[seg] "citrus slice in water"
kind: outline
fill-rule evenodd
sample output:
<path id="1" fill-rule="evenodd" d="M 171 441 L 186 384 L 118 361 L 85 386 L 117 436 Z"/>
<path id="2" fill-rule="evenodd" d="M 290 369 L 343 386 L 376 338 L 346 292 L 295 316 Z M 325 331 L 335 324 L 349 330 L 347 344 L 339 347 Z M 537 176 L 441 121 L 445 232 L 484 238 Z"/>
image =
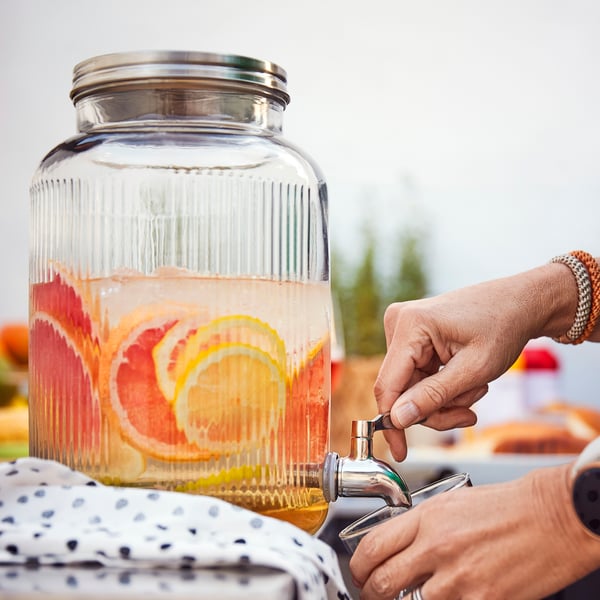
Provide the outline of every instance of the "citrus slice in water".
<path id="1" fill-rule="evenodd" d="M 177 323 L 180 315 L 175 309 L 171 312 L 163 307 L 149 307 L 135 312 L 113 329 L 105 346 L 100 367 L 101 398 L 105 401 L 124 439 L 147 456 L 169 460 L 204 460 L 215 454 L 211 449 L 201 450 L 187 439 L 185 434 L 177 425 L 171 405 L 158 385 L 153 357 L 153 349 L 169 329 Z"/>
<path id="2" fill-rule="evenodd" d="M 91 295 L 86 289 L 82 281 L 74 277 L 63 267 L 54 263 L 55 274 L 51 280 L 33 284 L 31 292 L 31 313 L 40 312 L 46 313 L 62 324 L 65 329 L 72 335 L 87 337 L 94 339 L 98 337 L 96 333 L 91 315 L 92 307 Z"/>
<path id="3" fill-rule="evenodd" d="M 179 321 L 166 331 L 162 339 L 157 343 L 152 352 L 153 358 L 155 364 L 157 381 L 160 389 L 164 396 L 171 401 L 174 397 L 177 375 L 186 370 L 180 366 L 183 362 L 181 355 L 190 337 L 194 335 L 199 328 L 206 325 L 209 319 L 203 314 L 195 314 Z"/>
<path id="4" fill-rule="evenodd" d="M 45 312 L 35 312 L 30 321 L 30 358 L 32 365 L 29 382 L 32 411 L 39 416 L 31 422 L 31 436 L 35 442 L 35 451 L 38 455 L 49 451 L 54 459 L 61 453 L 83 453 L 83 457 L 75 460 L 90 460 L 89 452 L 97 450 L 100 445 L 100 405 L 94 383 L 94 371 L 96 367 L 90 360 L 94 353 L 91 347 L 82 347 L 56 318 Z"/>
<path id="5" fill-rule="evenodd" d="M 289 457 L 295 462 L 303 463 L 320 462 L 326 454 L 329 437 L 329 398 L 330 394 L 329 375 L 329 337 L 315 345 L 288 380 L 288 402 L 285 418 L 285 426 L 286 446 Z"/>
<path id="6" fill-rule="evenodd" d="M 237 452 L 262 446 L 276 427 L 285 407 L 285 373 L 269 353 L 250 345 L 238 343 L 224 343 L 210 348 L 200 353 L 177 382 L 174 408 L 178 426 L 184 430 L 188 439 L 204 450 L 216 449 L 221 453 Z"/>
<path id="7" fill-rule="evenodd" d="M 179 322 L 169 330 L 155 348 L 153 354 L 157 372 L 157 379 L 165 397 L 174 400 L 177 381 L 186 373 L 202 352 L 223 344 L 241 344 L 258 348 L 272 357 L 281 369 L 285 369 L 286 356 L 285 345 L 275 330 L 266 323 L 254 317 L 246 315 L 230 315 L 217 318 L 207 323 L 202 323 L 202 315 L 194 315 Z"/>

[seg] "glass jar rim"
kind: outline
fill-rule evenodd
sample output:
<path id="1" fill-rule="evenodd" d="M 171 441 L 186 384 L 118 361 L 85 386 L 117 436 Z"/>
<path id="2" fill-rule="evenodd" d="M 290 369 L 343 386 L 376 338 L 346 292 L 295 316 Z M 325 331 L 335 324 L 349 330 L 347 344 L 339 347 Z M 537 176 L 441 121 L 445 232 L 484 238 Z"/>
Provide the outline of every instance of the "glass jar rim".
<path id="1" fill-rule="evenodd" d="M 87 59 L 74 66 L 73 73 L 73 84 L 70 96 L 75 105 L 81 98 L 98 92 L 106 88 L 141 87 L 160 83 L 164 86 L 172 83 L 180 86 L 184 84 L 197 86 L 206 85 L 212 87 L 221 86 L 225 89 L 241 91 L 254 91 L 271 96 L 280 101 L 284 106 L 289 103 L 290 97 L 287 91 L 287 72 L 275 63 L 240 55 L 189 51 L 167 50 L 139 50 L 141 51 L 121 52 L 101 55 Z"/>

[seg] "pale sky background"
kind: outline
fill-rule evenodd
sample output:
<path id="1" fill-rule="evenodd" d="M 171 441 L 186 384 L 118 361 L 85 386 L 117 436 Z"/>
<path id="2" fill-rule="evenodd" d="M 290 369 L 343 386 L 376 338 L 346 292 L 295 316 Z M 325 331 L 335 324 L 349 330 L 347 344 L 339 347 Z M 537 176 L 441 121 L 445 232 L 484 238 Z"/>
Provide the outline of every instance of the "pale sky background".
<path id="1" fill-rule="evenodd" d="M 2 208 L 0 223 L 0 321 L 27 317 L 28 183 L 39 161 L 54 145 L 75 133 L 75 113 L 69 99 L 72 69 L 77 62 L 97 54 L 140 49 L 179 49 L 242 54 L 276 62 L 287 70 L 292 101 L 285 115 L 284 134 L 315 157 L 329 184 L 332 245 L 353 260 L 360 254 L 361 224 L 369 216 L 378 227 L 383 255 L 402 227 L 415 222 L 428 225 L 427 265 L 433 293 L 533 267 L 575 247 L 600 255 L 600 2 L 593 0 L 378 0 L 370 3 L 354 0 L 305 0 L 293 3 L 280 0 L 168 0 L 0 0 L 0 149 Z M 568 348 L 551 344 L 561 358 L 564 396 L 575 402 L 598 403 L 600 344 Z"/>

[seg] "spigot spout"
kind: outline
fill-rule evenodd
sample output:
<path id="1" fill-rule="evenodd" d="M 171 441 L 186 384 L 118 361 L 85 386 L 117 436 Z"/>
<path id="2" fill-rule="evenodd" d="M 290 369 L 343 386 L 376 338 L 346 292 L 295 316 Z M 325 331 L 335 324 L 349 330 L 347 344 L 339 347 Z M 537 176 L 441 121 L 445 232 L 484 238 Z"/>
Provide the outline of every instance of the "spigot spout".
<path id="1" fill-rule="evenodd" d="M 333 501 L 340 497 L 382 497 L 388 505 L 411 507 L 412 501 L 408 487 L 400 475 L 387 463 L 373 456 L 372 451 L 372 437 L 375 430 L 375 421 L 353 421 L 350 454 L 346 457 L 341 458 L 335 453 L 328 453 L 323 468 L 323 490 L 327 501 Z"/>

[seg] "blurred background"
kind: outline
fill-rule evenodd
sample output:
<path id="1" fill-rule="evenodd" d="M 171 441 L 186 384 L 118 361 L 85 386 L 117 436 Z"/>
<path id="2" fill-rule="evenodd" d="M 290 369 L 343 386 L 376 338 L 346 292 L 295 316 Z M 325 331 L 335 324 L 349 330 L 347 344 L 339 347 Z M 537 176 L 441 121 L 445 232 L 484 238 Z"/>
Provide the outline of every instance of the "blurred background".
<path id="1" fill-rule="evenodd" d="M 52 147 L 75 133 L 75 113 L 69 98 L 72 69 L 77 62 L 101 53 L 142 49 L 180 49 L 242 54 L 273 61 L 287 69 L 292 102 L 285 115 L 284 134 L 314 157 L 328 180 L 334 285 L 342 301 L 347 355 L 379 355 L 382 351 L 382 309 L 390 300 L 432 294 L 533 267 L 576 247 L 600 255 L 600 79 L 597 75 L 600 57 L 600 4 L 592 0 L 469 0 L 380 1 L 369 4 L 355 0 L 285 2 L 270 0 L 242 1 L 158 0 L 1 0 L 0 5 L 0 141 L 1 163 L 0 274 L 0 322 L 23 322 L 27 319 L 28 183 L 39 161 Z M 600 345 L 589 344 L 573 348 L 551 344 L 560 362 L 561 393 L 573 403 L 599 404 L 597 384 Z M 347 303 L 357 290 L 367 290 L 359 302 Z"/>

